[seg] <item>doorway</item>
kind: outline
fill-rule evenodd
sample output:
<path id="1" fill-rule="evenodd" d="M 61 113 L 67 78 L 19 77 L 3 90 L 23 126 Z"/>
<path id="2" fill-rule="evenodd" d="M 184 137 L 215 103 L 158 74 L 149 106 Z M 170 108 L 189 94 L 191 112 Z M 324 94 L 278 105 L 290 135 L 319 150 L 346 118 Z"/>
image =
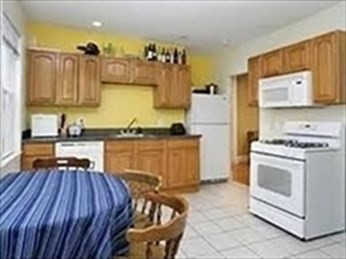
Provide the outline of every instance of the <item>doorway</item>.
<path id="1" fill-rule="evenodd" d="M 244 184 L 249 185 L 250 178 L 249 165 L 250 142 L 258 139 L 259 117 L 259 111 L 257 106 L 250 106 L 248 103 L 248 74 L 244 73 L 234 77 L 233 91 L 234 95 L 233 103 L 234 107 L 234 131 L 235 129 L 233 145 L 234 153 L 232 164 L 232 180 Z"/>

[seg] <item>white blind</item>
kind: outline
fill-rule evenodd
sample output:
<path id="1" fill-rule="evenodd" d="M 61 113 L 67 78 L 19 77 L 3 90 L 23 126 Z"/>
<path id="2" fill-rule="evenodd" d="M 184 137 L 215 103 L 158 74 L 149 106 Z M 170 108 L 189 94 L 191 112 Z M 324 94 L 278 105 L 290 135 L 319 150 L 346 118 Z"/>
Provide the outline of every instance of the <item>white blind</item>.
<path id="1" fill-rule="evenodd" d="M 9 20 L 4 14 L 1 18 L 2 25 L 1 36 L 2 40 L 1 49 L 1 78 L 0 121 L 1 126 L 0 137 L 1 141 L 0 143 L 1 161 L 2 161 L 13 154 L 18 151 L 17 145 L 21 130 L 19 125 L 21 110 L 21 105 L 19 96 L 20 94 L 20 79 L 21 75 L 20 62 L 20 37 L 16 30 Z"/>

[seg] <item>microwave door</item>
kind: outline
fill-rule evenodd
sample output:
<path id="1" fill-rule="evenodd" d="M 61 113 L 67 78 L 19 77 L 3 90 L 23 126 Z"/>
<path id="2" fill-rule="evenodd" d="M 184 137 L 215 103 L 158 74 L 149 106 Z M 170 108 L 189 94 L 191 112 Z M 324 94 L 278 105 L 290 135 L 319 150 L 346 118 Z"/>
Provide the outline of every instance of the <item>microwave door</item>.
<path id="1" fill-rule="evenodd" d="M 260 103 L 260 107 L 264 108 L 279 107 L 287 107 L 291 106 L 291 100 L 290 102 L 291 94 L 291 89 L 288 84 L 285 84 L 277 82 L 277 84 L 273 85 L 264 85 L 260 86 L 260 92 L 259 90 L 260 96 L 259 95 Z"/>

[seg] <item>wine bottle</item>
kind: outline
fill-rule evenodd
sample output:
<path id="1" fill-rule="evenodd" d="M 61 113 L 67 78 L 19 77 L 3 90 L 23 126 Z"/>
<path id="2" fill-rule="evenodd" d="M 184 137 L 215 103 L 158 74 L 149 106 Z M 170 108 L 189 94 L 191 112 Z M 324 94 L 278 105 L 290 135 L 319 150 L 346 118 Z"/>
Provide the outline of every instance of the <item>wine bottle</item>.
<path id="1" fill-rule="evenodd" d="M 185 49 L 183 49 L 181 58 L 181 62 L 184 66 L 187 62 L 187 57 Z"/>
<path id="2" fill-rule="evenodd" d="M 152 45 L 153 44 L 149 43 L 148 50 L 148 55 L 147 60 L 152 60 L 153 53 L 152 50 Z"/>
<path id="3" fill-rule="evenodd" d="M 148 59 L 148 47 L 146 44 L 144 47 L 144 51 L 143 56 L 144 54 L 144 59 Z"/>
<path id="4" fill-rule="evenodd" d="M 165 54 L 165 49 L 163 46 L 161 53 L 161 57 L 160 62 L 165 62 L 165 61 L 166 57 L 165 59 L 166 53 Z"/>
<path id="5" fill-rule="evenodd" d="M 157 53 L 156 46 L 157 45 L 153 44 L 153 61 L 156 61 L 157 59 Z"/>
<path id="6" fill-rule="evenodd" d="M 170 63 L 174 63 L 174 51 L 172 47 L 170 54 Z"/>
<path id="7" fill-rule="evenodd" d="M 170 54 L 168 49 L 167 48 L 165 60 L 166 63 L 170 63 Z"/>
<path id="8" fill-rule="evenodd" d="M 174 64 L 178 64 L 178 53 L 177 48 L 174 48 L 173 57 L 173 62 Z"/>

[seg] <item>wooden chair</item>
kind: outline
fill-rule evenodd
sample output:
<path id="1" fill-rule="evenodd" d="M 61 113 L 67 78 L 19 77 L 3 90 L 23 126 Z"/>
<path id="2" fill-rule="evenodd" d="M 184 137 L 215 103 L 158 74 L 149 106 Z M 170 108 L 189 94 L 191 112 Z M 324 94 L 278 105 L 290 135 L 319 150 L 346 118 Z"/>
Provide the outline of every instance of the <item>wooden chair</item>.
<path id="1" fill-rule="evenodd" d="M 36 169 L 41 169 L 60 168 L 67 168 L 65 169 L 74 168 L 80 168 L 86 170 L 90 168 L 91 163 L 89 159 L 80 159 L 73 157 L 60 157 L 56 158 L 49 158 L 45 159 L 41 158 L 36 159 L 33 163 L 33 168 Z"/>
<path id="2" fill-rule="evenodd" d="M 153 225 L 143 229 L 138 229 L 132 228 L 128 230 L 126 238 L 129 242 L 130 249 L 129 250 L 129 258 L 154 259 L 174 259 L 176 255 L 185 229 L 188 212 L 188 203 L 184 198 L 170 195 L 154 193 L 146 193 L 145 198 L 151 204 L 148 207 L 150 219 L 155 223 Z M 163 212 L 162 207 L 170 209 L 171 212 L 167 221 L 163 223 Z"/>
<path id="3" fill-rule="evenodd" d="M 117 175 L 126 182 L 129 187 L 131 193 L 133 210 L 134 212 L 134 226 L 137 228 L 142 228 L 147 226 L 151 224 L 149 219 L 144 210 L 146 205 L 145 194 L 151 192 L 159 192 L 161 185 L 161 177 L 151 173 L 137 170 L 128 169 L 124 172 Z"/>

